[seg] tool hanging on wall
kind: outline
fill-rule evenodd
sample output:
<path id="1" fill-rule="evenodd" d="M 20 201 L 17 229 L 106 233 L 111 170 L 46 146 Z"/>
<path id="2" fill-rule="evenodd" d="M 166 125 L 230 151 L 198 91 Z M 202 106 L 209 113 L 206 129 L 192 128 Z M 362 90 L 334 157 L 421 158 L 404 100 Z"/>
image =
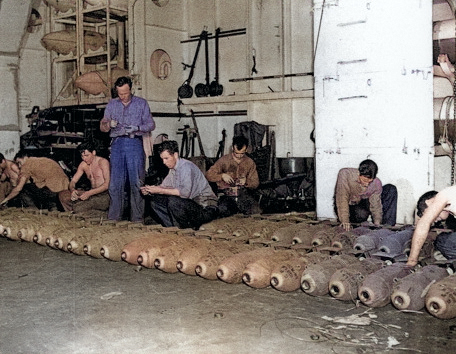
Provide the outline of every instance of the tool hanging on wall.
<path id="1" fill-rule="evenodd" d="M 179 128 L 177 134 L 181 134 L 183 135 L 182 139 L 180 152 L 180 156 L 184 158 L 188 158 L 190 156 L 194 156 L 194 139 L 196 135 L 195 129 L 190 127 L 189 125 L 184 125 L 184 128 Z"/>
<path id="2" fill-rule="evenodd" d="M 205 51 L 205 62 L 206 78 L 206 82 L 205 84 L 201 83 L 198 83 L 195 87 L 195 93 L 197 97 L 205 97 L 209 95 L 210 87 L 209 61 L 208 44 L 208 33 L 206 32 L 204 33 Z"/>
<path id="3" fill-rule="evenodd" d="M 219 84 L 219 44 L 220 28 L 217 28 L 215 32 L 215 80 L 211 82 L 210 87 L 210 93 L 209 91 L 210 96 L 218 96 L 222 95 L 223 91 L 223 86 Z"/>
<path id="4" fill-rule="evenodd" d="M 216 155 L 216 160 L 217 160 L 225 154 L 225 147 L 226 135 L 226 131 L 224 128 L 222 131 L 222 139 L 223 140 L 219 141 L 219 148 Z"/>
<path id="5" fill-rule="evenodd" d="M 204 149 L 202 143 L 201 137 L 198 129 L 196 120 L 195 115 L 193 110 L 190 110 L 192 120 L 194 127 L 194 131 L 196 135 L 196 137 L 198 141 L 200 151 L 200 155 L 204 157 L 205 157 Z"/>
<path id="6" fill-rule="evenodd" d="M 191 86 L 191 81 L 193 76 L 196 63 L 199 52 L 201 45 L 202 40 L 206 34 L 206 38 L 207 36 L 207 31 L 204 29 L 201 33 L 198 42 L 197 46 L 191 67 L 190 73 L 188 78 L 178 90 L 178 94 L 179 98 L 191 98 L 193 95 L 193 89 Z"/>
<path id="7" fill-rule="evenodd" d="M 258 72 L 256 68 L 256 51 L 257 50 L 253 49 L 253 56 L 252 54 L 253 65 L 251 71 L 251 75 L 259 73 Z"/>

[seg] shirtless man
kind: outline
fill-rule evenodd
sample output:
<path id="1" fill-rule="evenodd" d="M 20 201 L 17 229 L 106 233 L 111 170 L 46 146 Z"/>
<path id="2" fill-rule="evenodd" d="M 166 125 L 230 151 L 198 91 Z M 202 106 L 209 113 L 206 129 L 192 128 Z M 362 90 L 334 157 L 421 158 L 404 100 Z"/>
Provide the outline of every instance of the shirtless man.
<path id="1" fill-rule="evenodd" d="M 96 155 L 96 146 L 92 143 L 88 142 L 77 146 L 83 160 L 79 165 L 77 171 L 71 180 L 68 189 L 59 193 L 59 198 L 63 208 L 67 211 L 72 211 L 76 213 L 91 212 L 95 210 L 105 212 L 108 210 L 110 201 L 108 191 L 110 179 L 110 166 L 108 160 L 102 157 Z M 76 189 L 76 185 L 85 173 L 91 184 L 91 189 L 87 190 L 80 190 Z"/>
<path id="2" fill-rule="evenodd" d="M 408 260 L 407 265 L 414 266 L 418 263 L 418 259 L 420 251 L 427 238 L 430 229 L 433 223 L 447 219 L 450 214 L 456 215 L 456 186 L 452 186 L 446 188 L 439 192 L 433 191 L 428 192 L 422 195 L 418 201 L 417 206 L 417 214 L 420 218 L 417 223 L 412 239 L 410 254 Z M 451 259 L 456 258 L 456 231 L 449 233 L 441 233 L 436 239 L 434 244 L 435 248 L 441 252 L 446 258 Z"/>
<path id="3" fill-rule="evenodd" d="M 435 76 L 444 77 L 448 79 L 451 83 L 452 84 L 454 84 L 455 80 L 455 69 L 453 65 L 449 59 L 447 54 L 439 54 L 437 61 L 439 65 L 434 65 L 434 74 Z"/>
<path id="4" fill-rule="evenodd" d="M 15 187 L 17 186 L 20 171 L 18 166 L 12 161 L 5 159 L 4 155 L 0 152 L 0 201 L 4 199 L 11 191 Z"/>

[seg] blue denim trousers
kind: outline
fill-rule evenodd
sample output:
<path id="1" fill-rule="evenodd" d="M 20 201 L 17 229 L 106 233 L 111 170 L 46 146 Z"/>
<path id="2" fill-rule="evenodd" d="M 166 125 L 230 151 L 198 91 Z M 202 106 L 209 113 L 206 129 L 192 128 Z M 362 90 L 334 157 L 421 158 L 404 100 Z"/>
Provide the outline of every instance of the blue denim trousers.
<path id="1" fill-rule="evenodd" d="M 434 247 L 442 253 L 442 255 L 448 259 L 456 259 L 456 232 L 445 232 L 440 234 L 439 234 L 434 242 Z"/>
<path id="2" fill-rule="evenodd" d="M 393 226 L 396 224 L 397 204 L 398 195 L 397 188 L 393 185 L 387 184 L 383 186 L 382 191 L 381 197 L 383 214 L 382 223 L 384 225 L 389 225 Z M 370 205 L 368 199 L 362 199 L 359 204 L 349 206 L 350 212 L 350 222 L 355 223 L 361 223 L 367 220 L 370 214 Z"/>
<path id="3" fill-rule="evenodd" d="M 109 191 L 110 199 L 110 205 L 108 215 L 108 219 L 113 220 L 121 220 L 126 203 L 129 199 L 130 205 L 130 220 L 133 222 L 142 222 L 144 215 L 144 200 L 140 192 L 140 188 L 144 181 L 145 175 L 145 156 L 142 139 L 137 138 L 117 137 L 112 141 L 110 161 L 111 167 Z M 128 198 L 125 197 L 128 192 Z"/>

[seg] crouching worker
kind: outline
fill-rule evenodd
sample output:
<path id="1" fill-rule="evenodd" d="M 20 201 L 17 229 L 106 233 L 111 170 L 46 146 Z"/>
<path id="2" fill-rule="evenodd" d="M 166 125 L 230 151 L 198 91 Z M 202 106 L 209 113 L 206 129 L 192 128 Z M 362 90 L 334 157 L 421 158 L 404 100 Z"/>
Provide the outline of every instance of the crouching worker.
<path id="1" fill-rule="evenodd" d="M 368 159 L 361 162 L 358 168 L 344 168 L 339 171 L 336 184 L 335 193 L 335 202 L 338 218 L 343 228 L 348 231 L 352 228 L 351 223 L 361 223 L 365 221 L 371 216 L 374 224 L 378 226 L 382 224 L 393 226 L 396 224 L 397 202 L 398 195 L 396 186 L 389 184 L 382 186 L 381 181 L 376 177 L 378 170 L 378 165 L 373 161 Z"/>
<path id="2" fill-rule="evenodd" d="M 226 217 L 236 213 L 251 214 L 259 214 L 261 211 L 259 204 L 255 198 L 255 193 L 256 189 L 259 185 L 259 179 L 255 162 L 249 157 L 246 154 L 248 147 L 248 139 L 242 136 L 235 136 L 232 141 L 232 152 L 221 157 L 206 173 L 206 178 L 211 182 L 216 182 L 219 194 L 219 209 L 221 213 L 220 217 Z"/>
<path id="3" fill-rule="evenodd" d="M 77 214 L 90 213 L 92 216 L 94 211 L 105 213 L 109 208 L 110 199 L 108 191 L 110 179 L 110 165 L 108 160 L 97 155 L 95 143 L 88 142 L 79 145 L 77 150 L 81 153 L 82 162 L 80 163 L 76 172 L 69 184 L 69 188 L 59 193 L 59 199 L 65 211 L 71 211 Z M 76 189 L 76 185 L 84 174 L 89 180 L 92 187 L 88 190 L 80 190 Z"/>
<path id="4" fill-rule="evenodd" d="M 17 185 L 20 171 L 18 166 L 12 161 L 6 159 L 2 153 L 0 153 L 0 202 L 11 192 L 13 188 Z M 9 205 L 14 206 L 21 206 L 20 200 L 13 204 L 10 199 Z"/>
<path id="5" fill-rule="evenodd" d="M 411 249 L 407 264 L 414 267 L 418 262 L 421 249 L 428 238 L 429 231 L 433 224 L 438 222 L 447 220 L 450 215 L 456 216 L 456 186 L 450 186 L 439 192 L 435 191 L 430 191 L 422 195 L 417 202 L 417 215 L 419 219 L 416 224 L 416 227 L 412 238 Z M 456 259 L 456 232 L 443 232 L 438 235 L 434 242 L 434 248 L 442 253 L 442 255 L 448 259 Z"/>
<path id="6" fill-rule="evenodd" d="M 176 226 L 180 228 L 192 228 L 197 230 L 201 225 L 218 217 L 217 199 L 204 175 L 198 167 L 190 161 L 180 158 L 178 152 L 178 145 L 176 141 L 169 140 L 161 143 L 157 150 L 164 164 L 169 168 L 169 172 L 163 181 L 159 186 L 146 185 L 141 188 L 142 194 L 146 196 L 146 203 L 150 203 L 150 209 L 153 211 L 151 216 L 156 221 L 165 227 Z"/>
<path id="7" fill-rule="evenodd" d="M 69 179 L 63 170 L 57 162 L 51 159 L 44 157 L 29 157 L 27 151 L 21 150 L 15 156 L 14 160 L 20 170 L 17 184 L 5 198 L 0 203 L 0 205 L 6 205 L 11 200 L 20 194 L 24 194 L 31 199 L 37 208 L 45 210 L 62 209 L 58 200 L 58 193 L 64 190 L 68 189 Z"/>

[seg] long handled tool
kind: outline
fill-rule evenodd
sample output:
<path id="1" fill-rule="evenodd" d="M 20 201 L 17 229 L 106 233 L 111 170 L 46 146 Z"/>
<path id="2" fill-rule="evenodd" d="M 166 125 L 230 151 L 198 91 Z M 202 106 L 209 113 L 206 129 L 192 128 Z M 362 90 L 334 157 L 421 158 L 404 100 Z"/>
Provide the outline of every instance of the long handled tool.
<path id="1" fill-rule="evenodd" d="M 208 34 L 207 31 L 204 35 L 205 49 L 205 59 L 206 79 L 206 84 L 200 83 L 195 86 L 195 93 L 197 97 L 205 97 L 209 95 L 210 87 L 209 68 L 209 64 L 208 43 Z"/>
<path id="2" fill-rule="evenodd" d="M 204 149 L 202 143 L 202 142 L 199 131 L 198 129 L 196 119 L 193 110 L 190 110 L 192 120 L 194 127 L 194 129 L 198 142 L 200 153 L 201 156 L 205 157 Z"/>
<path id="3" fill-rule="evenodd" d="M 193 88 L 190 86 L 194 71 L 197 59 L 201 45 L 202 40 L 205 34 L 207 38 L 207 31 L 203 30 L 200 35 L 195 53 L 191 67 L 190 73 L 188 78 L 178 90 L 178 94 L 179 98 L 191 98 L 193 94 Z"/>
<path id="4" fill-rule="evenodd" d="M 215 80 L 211 82 L 210 87 L 210 93 L 209 91 L 210 96 L 220 96 L 223 92 L 223 86 L 219 84 L 219 42 L 220 28 L 217 28 L 215 32 Z"/>

